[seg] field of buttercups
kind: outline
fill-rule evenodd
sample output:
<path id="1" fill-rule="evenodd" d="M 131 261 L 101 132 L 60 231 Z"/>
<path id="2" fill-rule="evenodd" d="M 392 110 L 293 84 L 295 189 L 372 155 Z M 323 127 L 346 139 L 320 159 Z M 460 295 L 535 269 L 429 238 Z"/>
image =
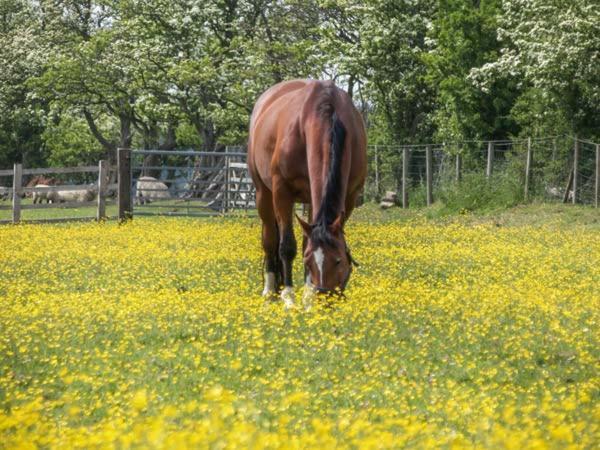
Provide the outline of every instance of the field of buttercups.
<path id="1" fill-rule="evenodd" d="M 197 221 L 185 219 L 137 220 L 120 227 L 117 223 L 13 226 L 0 228 L 0 448 L 433 448 L 597 448 L 600 443 L 600 233 L 591 229 L 544 226 L 497 227 L 493 224 L 437 223 L 422 219 L 398 223 L 350 222 L 347 233 L 354 257 L 362 264 L 353 274 L 346 299 L 306 312 L 300 309 L 285 312 L 281 304 L 265 304 L 258 294 L 262 291 L 260 229 L 257 219 L 218 219 Z M 302 269 L 298 258 L 295 271 L 300 282 Z"/>

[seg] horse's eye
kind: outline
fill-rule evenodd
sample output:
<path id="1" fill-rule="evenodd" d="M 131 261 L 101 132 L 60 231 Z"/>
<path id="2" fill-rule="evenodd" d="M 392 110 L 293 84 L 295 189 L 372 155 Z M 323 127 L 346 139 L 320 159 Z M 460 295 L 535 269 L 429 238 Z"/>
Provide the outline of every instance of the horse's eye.
<path id="1" fill-rule="evenodd" d="M 339 258 L 336 258 L 336 265 L 339 265 L 341 262 L 341 258 L 337 257 Z"/>

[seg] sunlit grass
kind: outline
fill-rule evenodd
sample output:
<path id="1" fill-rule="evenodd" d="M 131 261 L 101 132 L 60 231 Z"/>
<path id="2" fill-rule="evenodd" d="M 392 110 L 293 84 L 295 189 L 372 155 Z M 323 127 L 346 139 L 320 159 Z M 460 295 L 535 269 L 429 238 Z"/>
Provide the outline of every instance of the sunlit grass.
<path id="1" fill-rule="evenodd" d="M 256 219 L 137 219 L 128 224 L 67 224 L 0 228 L 0 448 L 26 445 L 55 447 L 161 447 L 271 448 L 508 447 L 592 448 L 599 442 L 600 392 L 598 325 L 600 316 L 600 236 L 594 228 L 578 226 L 499 226 L 498 220 L 442 223 L 408 218 L 399 222 L 368 221 L 367 212 L 359 212 L 346 231 L 352 250 L 361 267 L 354 272 L 347 299 L 330 309 L 284 311 L 281 305 L 265 305 L 261 298 L 260 227 Z M 302 271 L 297 260 L 296 272 L 299 283 Z"/>

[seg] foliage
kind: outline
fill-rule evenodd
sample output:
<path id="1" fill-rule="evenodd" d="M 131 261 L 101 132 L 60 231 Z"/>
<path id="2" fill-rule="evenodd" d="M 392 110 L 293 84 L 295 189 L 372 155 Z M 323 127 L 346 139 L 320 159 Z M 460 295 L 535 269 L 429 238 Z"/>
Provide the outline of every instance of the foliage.
<path id="1" fill-rule="evenodd" d="M 517 205 L 523 201 L 523 187 L 518 178 L 507 172 L 495 174 L 488 178 L 483 174 L 471 172 L 465 174 L 460 183 L 450 182 L 443 184 L 437 193 L 438 199 L 443 205 L 441 212 L 445 214 L 462 212 L 483 211 L 506 208 Z"/>
<path id="2" fill-rule="evenodd" d="M 371 142 L 397 144 L 478 139 L 505 139 L 512 136 L 558 132 L 578 133 L 594 140 L 599 134 L 599 6 L 586 0 L 546 2 L 542 0 L 414 0 L 401 2 L 389 0 L 177 0 L 120 1 L 104 0 L 0 0 L 0 163 L 4 168 L 19 160 L 30 166 L 47 164 L 63 142 L 72 162 L 78 159 L 69 126 L 57 127 L 57 121 L 89 128 L 80 139 L 87 140 L 91 135 L 102 148 L 102 157 L 114 160 L 116 147 L 172 148 L 192 145 L 206 149 L 246 142 L 248 121 L 255 100 L 269 85 L 290 78 L 329 78 L 348 91 L 365 117 Z M 381 154 L 382 159 L 398 158 L 393 151 Z M 81 163 L 90 155 L 82 152 Z"/>
<path id="3" fill-rule="evenodd" d="M 504 0 L 498 35 L 503 43 L 502 53 L 499 59 L 472 70 L 472 75 L 486 90 L 489 86 L 489 81 L 508 76 L 513 78 L 524 87 L 532 86 L 549 99 L 564 114 L 572 133 L 597 133 L 600 126 L 598 115 L 598 106 L 600 98 L 600 55 L 598 51 L 600 44 L 600 4 L 584 0 L 560 0 L 552 2 L 541 0 Z M 559 121 L 555 126 L 562 126 Z"/>
<path id="4" fill-rule="evenodd" d="M 507 80 L 497 80 L 491 83 L 487 91 L 480 90 L 467 78 L 472 69 L 497 60 L 502 45 L 497 38 L 497 24 L 501 2 L 497 0 L 486 0 L 475 2 L 471 0 L 443 0 L 438 2 L 438 6 L 429 35 L 431 49 L 424 57 L 427 64 L 427 79 L 431 87 L 436 93 L 437 104 L 433 117 L 439 139 L 443 141 L 460 141 L 472 139 L 505 139 L 515 131 L 514 125 L 508 117 L 518 91 L 515 87 L 515 83 Z"/>
<path id="5" fill-rule="evenodd" d="M 550 225 L 499 228 L 492 223 L 465 225 L 457 221 L 444 225 L 423 221 L 375 223 L 350 220 L 347 231 L 353 253 L 361 265 L 352 275 L 347 299 L 330 308 L 285 312 L 281 304 L 264 304 L 259 295 L 261 284 L 260 226 L 253 220 L 135 220 L 132 224 L 82 224 L 0 227 L 0 242 L 5 243 L 0 268 L 0 438 L 5 446 L 75 447 L 226 448 L 317 448 L 474 447 L 478 448 L 593 447 L 597 441 L 598 351 L 600 244 L 598 231 L 569 225 L 561 228 Z"/>

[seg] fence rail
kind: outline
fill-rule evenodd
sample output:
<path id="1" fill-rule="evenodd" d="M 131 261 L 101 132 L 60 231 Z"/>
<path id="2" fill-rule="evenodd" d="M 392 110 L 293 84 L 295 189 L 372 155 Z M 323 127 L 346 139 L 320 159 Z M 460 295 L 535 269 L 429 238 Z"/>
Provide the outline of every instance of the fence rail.
<path id="1" fill-rule="evenodd" d="M 23 220 L 22 211 L 27 210 L 67 210 L 77 208 L 88 208 L 92 210 L 96 207 L 94 216 L 76 217 L 38 217 L 27 219 L 27 222 L 34 222 L 45 223 L 78 220 L 104 220 L 110 218 L 106 214 L 106 205 L 111 203 L 110 192 L 118 185 L 114 183 L 108 184 L 110 168 L 106 161 L 99 161 L 98 166 L 83 166 L 60 168 L 46 168 L 24 169 L 21 164 L 15 164 L 12 170 L 0 170 L 0 177 L 7 177 L 12 178 L 12 188 L 0 188 L 0 202 L 11 200 L 9 205 L 0 204 L 0 211 L 11 210 L 11 219 L 0 219 L 0 224 L 17 224 Z M 62 181 L 50 178 L 50 182 L 64 184 L 41 185 L 42 183 L 27 186 L 23 186 L 23 176 L 32 175 L 75 175 L 82 176 L 92 174 L 96 177 L 95 183 L 79 184 L 73 184 L 72 180 Z M 27 203 L 22 200 L 30 195 L 34 203 Z M 79 199 L 73 198 L 72 194 L 79 194 Z M 34 176 L 30 183 L 36 181 Z"/>
<path id="2" fill-rule="evenodd" d="M 77 219 L 101 220 L 107 217 L 106 208 L 111 202 L 111 192 L 117 191 L 118 218 L 125 219 L 136 215 L 203 216 L 241 210 L 246 211 L 255 209 L 255 191 L 249 175 L 244 147 L 229 147 L 223 152 L 141 150 L 119 149 L 117 167 L 109 167 L 106 161 L 100 161 L 98 165 L 60 168 L 25 168 L 16 163 L 12 170 L 0 170 L 0 178 L 12 178 L 10 185 L 0 188 L 0 211 L 11 211 L 13 217 L 0 223 L 19 223 L 22 210 L 46 210 L 54 208 L 96 207 L 96 216 Z M 600 197 L 600 144 L 570 136 L 554 136 L 533 139 L 478 141 L 408 145 L 371 145 L 368 150 L 368 177 L 365 189 L 365 197 L 379 200 L 386 191 L 396 191 L 403 208 L 413 204 L 432 205 L 450 184 L 459 190 L 466 177 L 477 174 L 493 183 L 503 176 L 510 177 L 520 188 L 523 202 L 538 198 L 549 201 L 590 204 L 598 208 Z M 30 204 L 22 201 L 24 196 L 62 191 L 71 192 L 91 187 L 72 182 L 73 178 L 84 174 L 96 176 L 93 187 L 97 192 L 93 201 L 69 201 L 53 204 Z M 50 174 L 63 177 L 62 185 L 39 188 L 23 185 L 23 177 Z M 66 218 L 40 218 L 40 222 L 71 220 Z M 110 183 L 108 174 L 112 171 L 116 182 Z"/>

